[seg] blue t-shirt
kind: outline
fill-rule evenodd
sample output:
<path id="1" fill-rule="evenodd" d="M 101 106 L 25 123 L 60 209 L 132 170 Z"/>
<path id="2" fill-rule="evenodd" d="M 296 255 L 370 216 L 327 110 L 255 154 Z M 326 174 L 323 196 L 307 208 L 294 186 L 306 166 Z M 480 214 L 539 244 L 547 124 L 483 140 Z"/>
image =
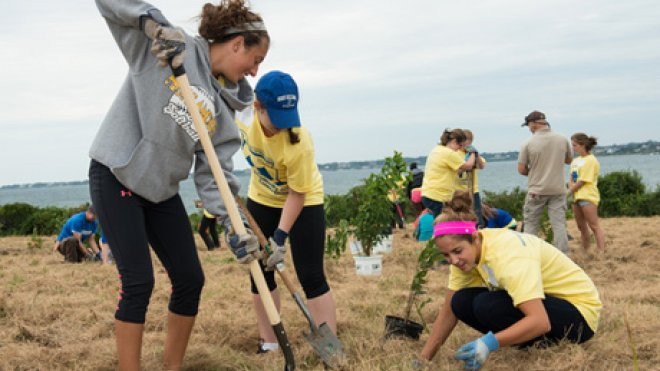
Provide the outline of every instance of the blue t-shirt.
<path id="1" fill-rule="evenodd" d="M 57 241 L 61 241 L 69 237 L 73 236 L 74 233 L 79 233 L 83 242 L 96 232 L 98 225 L 96 221 L 91 222 L 86 219 L 86 211 L 83 211 L 69 218 L 63 227 L 62 230 L 57 238 Z"/>
<path id="2" fill-rule="evenodd" d="M 487 224 L 486 228 L 502 228 L 506 227 L 510 224 L 513 219 L 511 215 L 507 211 L 493 207 L 494 215 L 491 219 L 486 219 Z"/>

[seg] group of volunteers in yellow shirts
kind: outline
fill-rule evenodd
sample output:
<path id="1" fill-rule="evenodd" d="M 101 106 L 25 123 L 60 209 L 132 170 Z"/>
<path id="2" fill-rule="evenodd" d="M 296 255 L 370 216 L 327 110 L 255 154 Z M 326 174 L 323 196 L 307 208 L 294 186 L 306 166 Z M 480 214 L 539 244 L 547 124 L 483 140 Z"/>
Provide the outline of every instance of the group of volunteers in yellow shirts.
<path id="1" fill-rule="evenodd" d="M 468 130 L 455 129 L 444 131 L 439 144 L 432 150 L 427 159 L 422 190 L 422 204 L 434 214 L 433 239 L 436 246 L 451 265 L 448 287 L 444 302 L 423 349 L 413 361 L 413 367 L 421 369 L 432 359 L 460 321 L 485 335 L 459 347 L 454 358 L 464 362 L 465 369 L 480 369 L 490 353 L 504 346 L 514 345 L 523 348 L 531 346 L 547 346 L 562 341 L 581 343 L 591 339 L 597 330 L 602 303 L 594 283 L 586 273 L 566 255 L 550 244 L 534 235 L 520 233 L 508 228 L 480 229 L 484 224 L 479 207 L 480 202 L 476 169 L 483 169 L 485 162 L 471 145 L 472 133 Z M 594 231 L 599 249 L 603 246 L 602 232 L 598 227 L 596 210 L 599 199 L 597 184 L 599 164 L 590 151 L 595 144 L 595 138 L 579 133 L 571 137 L 574 150 L 581 156 L 573 160 L 568 188 L 574 196 L 573 210 L 582 235 L 583 246 L 588 247 L 588 227 Z"/>

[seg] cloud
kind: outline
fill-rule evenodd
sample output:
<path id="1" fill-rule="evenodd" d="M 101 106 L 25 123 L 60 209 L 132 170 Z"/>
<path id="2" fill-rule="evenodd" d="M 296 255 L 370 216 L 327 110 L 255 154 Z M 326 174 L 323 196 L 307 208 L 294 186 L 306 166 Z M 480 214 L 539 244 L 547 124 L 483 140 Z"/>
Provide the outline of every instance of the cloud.
<path id="1" fill-rule="evenodd" d="M 397 149 L 409 156 L 426 155 L 445 127 L 471 127 L 483 152 L 516 150 L 529 133 L 518 125 L 522 117 L 534 108 L 546 111 L 555 129 L 567 135 L 579 130 L 598 136 L 601 144 L 660 138 L 657 119 L 660 115 L 660 22 L 660 6 L 655 1 L 639 0 L 625 1 L 602 0 L 535 2 L 512 0 L 382 2 L 337 0 L 332 2 L 254 0 L 251 5 L 263 15 L 272 38 L 271 51 L 259 70 L 260 74 L 276 68 L 292 73 L 301 87 L 301 117 L 314 136 L 318 162 L 379 159 Z M 29 154 L 1 166 L 0 184 L 85 179 L 88 148 L 128 69 L 93 1 L 76 0 L 42 3 L 38 12 L 25 2 L 8 2 L 0 15 L 0 41 L 5 87 L 0 94 L 4 112 L 0 119 L 0 147 L 5 151 L 30 148 Z M 164 0 L 154 2 L 172 22 L 195 34 L 197 16 L 204 2 Z M 68 143 L 73 134 L 79 146 L 69 149 L 68 159 L 52 156 L 53 143 Z M 23 172 L 23 168 L 44 164 L 40 171 Z M 25 138 L 37 138 L 50 143 L 37 145 Z M 66 171 L 57 168 L 66 162 Z"/>

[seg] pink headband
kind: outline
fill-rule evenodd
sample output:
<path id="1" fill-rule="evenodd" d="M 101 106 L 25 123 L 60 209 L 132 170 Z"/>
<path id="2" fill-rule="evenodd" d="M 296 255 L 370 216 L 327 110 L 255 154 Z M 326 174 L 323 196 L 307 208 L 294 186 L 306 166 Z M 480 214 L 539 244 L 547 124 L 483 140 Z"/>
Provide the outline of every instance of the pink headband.
<path id="1" fill-rule="evenodd" d="M 438 223 L 434 227 L 434 232 L 433 236 L 434 238 L 445 235 L 454 234 L 469 235 L 473 234 L 476 230 L 476 222 L 472 221 L 450 221 Z"/>

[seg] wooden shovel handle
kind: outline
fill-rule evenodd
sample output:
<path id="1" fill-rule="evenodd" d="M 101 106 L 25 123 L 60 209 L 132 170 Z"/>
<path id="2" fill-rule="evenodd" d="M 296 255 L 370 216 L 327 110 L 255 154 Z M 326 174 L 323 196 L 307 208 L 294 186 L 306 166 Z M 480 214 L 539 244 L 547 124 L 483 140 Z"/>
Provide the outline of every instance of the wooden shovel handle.
<path id="1" fill-rule="evenodd" d="M 202 147 L 210 165 L 213 175 L 234 230 L 237 235 L 242 235 L 247 233 L 246 229 L 241 218 L 232 193 L 223 172 L 218 158 L 211 140 L 198 109 L 186 74 L 184 73 L 177 76 L 177 71 L 174 71 L 176 80 L 182 97 L 186 107 L 192 118 L 195 129 L 198 134 Z M 270 324 L 274 326 L 280 323 L 280 317 L 269 291 L 260 267 L 257 261 L 253 260 L 249 265 L 251 274 L 257 288 L 267 314 Z"/>

